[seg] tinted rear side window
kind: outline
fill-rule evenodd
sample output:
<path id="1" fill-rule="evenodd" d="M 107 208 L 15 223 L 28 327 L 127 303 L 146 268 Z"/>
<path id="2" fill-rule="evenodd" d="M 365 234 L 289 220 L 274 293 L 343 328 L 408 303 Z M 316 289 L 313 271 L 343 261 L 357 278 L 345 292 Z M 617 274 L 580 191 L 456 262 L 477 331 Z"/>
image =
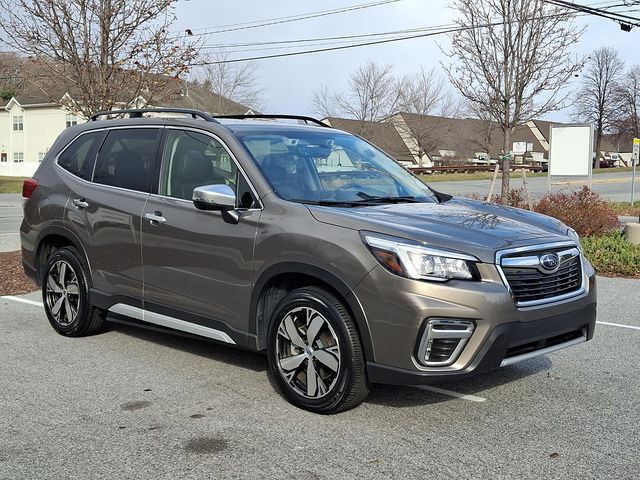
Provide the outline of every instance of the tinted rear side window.
<path id="1" fill-rule="evenodd" d="M 101 140 L 104 135 L 103 131 L 85 133 L 79 137 L 68 146 L 58 158 L 58 165 L 69 172 L 77 176 L 86 180 L 91 180 L 95 156 Z"/>
<path id="2" fill-rule="evenodd" d="M 135 128 L 137 129 L 120 129 L 109 131 L 97 158 L 93 181 L 97 183 L 145 192 L 149 192 L 150 190 L 156 156 L 157 142 L 161 129 Z"/>

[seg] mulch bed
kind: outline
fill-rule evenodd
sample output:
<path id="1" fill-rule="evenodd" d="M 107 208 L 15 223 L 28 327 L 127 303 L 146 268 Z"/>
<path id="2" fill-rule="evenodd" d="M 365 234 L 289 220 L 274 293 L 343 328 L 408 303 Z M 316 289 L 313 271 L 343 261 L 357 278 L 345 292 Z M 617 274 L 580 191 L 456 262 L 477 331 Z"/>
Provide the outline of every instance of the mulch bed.
<path id="1" fill-rule="evenodd" d="M 29 293 L 39 289 L 24 273 L 21 262 L 22 257 L 21 252 L 0 252 L 0 296 L 9 295 L 13 295 Z"/>

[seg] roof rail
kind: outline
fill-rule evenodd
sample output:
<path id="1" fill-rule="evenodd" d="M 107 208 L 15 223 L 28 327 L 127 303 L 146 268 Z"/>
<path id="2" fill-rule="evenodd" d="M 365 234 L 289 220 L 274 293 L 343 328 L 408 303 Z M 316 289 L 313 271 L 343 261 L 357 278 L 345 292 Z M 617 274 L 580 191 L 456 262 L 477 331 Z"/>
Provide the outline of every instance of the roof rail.
<path id="1" fill-rule="evenodd" d="M 215 118 L 208 114 L 199 110 L 193 109 L 171 108 L 144 108 L 142 109 L 127 109 L 97 112 L 90 117 L 89 121 L 97 121 L 99 117 L 110 115 L 116 116 L 128 114 L 129 118 L 137 118 L 142 117 L 143 114 L 148 113 L 178 113 L 190 115 L 194 119 L 199 117 L 205 120 L 205 121 L 219 123 Z"/>
<path id="2" fill-rule="evenodd" d="M 323 127 L 332 128 L 331 126 L 319 120 L 312 117 L 306 116 L 295 115 L 265 114 L 258 114 L 256 115 L 214 115 L 213 119 L 214 118 L 229 119 L 273 119 L 275 120 L 280 119 L 301 120 L 307 123 L 313 123 Z"/>

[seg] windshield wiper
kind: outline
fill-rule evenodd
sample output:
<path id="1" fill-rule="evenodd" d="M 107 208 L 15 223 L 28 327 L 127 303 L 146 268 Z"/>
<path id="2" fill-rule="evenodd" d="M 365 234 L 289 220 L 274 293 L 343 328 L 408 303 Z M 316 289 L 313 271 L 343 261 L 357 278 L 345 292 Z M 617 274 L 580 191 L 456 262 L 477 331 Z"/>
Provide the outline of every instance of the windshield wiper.
<path id="1" fill-rule="evenodd" d="M 452 195 L 437 191 L 430 186 L 428 184 L 427 187 L 433 194 L 436 198 L 439 204 L 440 203 L 444 203 L 454 198 Z"/>
<path id="2" fill-rule="evenodd" d="M 324 206 L 331 206 L 350 207 L 362 205 L 359 201 L 354 202 L 352 201 L 347 201 L 325 200 L 316 200 L 294 199 L 289 199 L 289 201 L 305 204 Z"/>
<path id="3" fill-rule="evenodd" d="M 419 201 L 413 196 L 374 196 L 367 194 L 364 192 L 358 192 L 356 195 L 363 199 L 355 202 L 359 204 L 365 204 L 372 203 L 370 204 L 387 203 L 416 203 Z"/>

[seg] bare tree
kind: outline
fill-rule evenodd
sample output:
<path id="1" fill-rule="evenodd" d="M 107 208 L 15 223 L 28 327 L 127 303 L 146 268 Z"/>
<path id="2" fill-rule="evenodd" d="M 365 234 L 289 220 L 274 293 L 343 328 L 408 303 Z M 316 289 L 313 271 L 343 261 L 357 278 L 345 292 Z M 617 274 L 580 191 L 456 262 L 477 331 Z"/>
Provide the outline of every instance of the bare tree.
<path id="1" fill-rule="evenodd" d="M 497 123 L 492 120 L 490 112 L 482 111 L 477 104 L 470 103 L 466 105 L 466 110 L 469 115 L 480 120 L 479 122 L 474 122 L 474 126 L 470 136 L 471 143 L 478 148 L 479 151 L 488 154 L 488 160 L 499 152 L 494 151 L 499 132 L 501 130 Z"/>
<path id="2" fill-rule="evenodd" d="M 617 129 L 623 133 L 632 135 L 635 138 L 640 138 L 640 65 L 634 65 L 627 70 L 619 83 L 617 94 L 620 104 L 622 112 L 622 125 Z"/>
<path id="3" fill-rule="evenodd" d="M 25 80 L 23 70 L 21 67 L 22 61 L 18 56 L 11 52 L 0 52 L 0 100 L 8 100 L 19 93 Z"/>
<path id="4" fill-rule="evenodd" d="M 427 70 L 423 65 L 418 72 L 406 75 L 397 83 L 398 95 L 397 110 L 420 115 L 435 115 L 447 117 L 456 117 L 460 110 L 460 105 L 454 95 L 446 79 L 433 67 Z"/>
<path id="5" fill-rule="evenodd" d="M 326 85 L 320 88 L 320 89 L 313 92 L 311 102 L 314 112 L 322 118 L 334 117 L 338 115 L 339 109 L 338 104 L 338 100 L 335 93 L 331 92 Z"/>
<path id="6" fill-rule="evenodd" d="M 227 63 L 228 53 L 220 52 L 214 56 L 214 62 L 203 67 L 201 86 L 213 93 L 211 105 L 208 106 L 210 112 L 218 114 L 225 114 L 229 103 L 227 99 L 256 110 L 262 110 L 264 89 L 258 84 L 259 68 L 256 62 Z"/>
<path id="7" fill-rule="evenodd" d="M 532 119 L 563 107 L 565 96 L 561 95 L 569 79 L 581 68 L 583 61 L 573 57 L 570 50 L 584 31 L 567 22 L 570 18 L 565 9 L 549 5 L 543 0 L 453 0 L 452 5 L 458 9 L 460 16 L 457 22 L 461 29 L 451 35 L 451 47 L 446 53 L 458 61 L 445 67 L 450 81 L 466 100 L 476 105 L 501 127 L 503 138 L 503 152 L 507 155 L 511 150 L 511 135 L 516 127 Z M 503 162 L 502 195 L 507 198 L 509 192 L 509 177 L 510 160 L 507 156 Z"/>
<path id="8" fill-rule="evenodd" d="M 158 102 L 177 93 L 182 83 L 171 80 L 188 71 L 199 50 L 198 43 L 187 35 L 171 36 L 169 29 L 175 19 L 173 8 L 174 0 L 0 0 L 0 29 L 4 34 L 4 41 L 20 53 L 34 58 L 32 81 L 53 101 L 61 101 L 61 94 L 68 93 L 71 99 L 67 105 L 68 110 L 88 116 L 97 111 L 111 109 L 118 105 L 127 105 L 142 97 L 146 103 Z"/>
<path id="9" fill-rule="evenodd" d="M 595 167 L 599 168 L 599 159 L 603 134 L 612 129 L 617 116 L 620 112 L 620 106 L 619 99 L 616 94 L 618 90 L 618 81 L 625 65 L 615 50 L 609 47 L 602 47 L 591 54 L 588 65 L 582 76 L 582 85 L 576 96 L 574 107 L 574 115 L 577 121 L 593 123 L 595 131 Z"/>
<path id="10" fill-rule="evenodd" d="M 390 118 L 392 122 L 413 156 L 418 158 L 418 163 L 421 168 L 424 158 L 437 148 L 443 133 L 448 127 L 447 119 L 435 120 L 432 115 L 443 117 L 456 117 L 460 112 L 460 104 L 453 94 L 447 81 L 435 68 L 427 69 L 423 66 L 418 72 L 406 75 L 396 83 L 398 103 L 395 108 L 401 113 Z"/>
<path id="11" fill-rule="evenodd" d="M 377 121 L 388 117 L 395 112 L 399 99 L 398 95 L 397 80 L 393 74 L 391 65 L 382 65 L 369 61 L 352 72 L 349 77 L 347 92 L 331 94 L 326 86 L 313 93 L 312 103 L 317 112 L 327 116 L 333 116 L 337 114 L 362 121 Z"/>
<path id="12" fill-rule="evenodd" d="M 347 93 L 337 97 L 337 102 L 340 108 L 353 118 L 364 121 L 377 121 L 387 117 L 395 111 L 398 99 L 396 81 L 392 71 L 392 65 L 379 65 L 372 61 L 369 61 L 352 72 L 349 79 L 349 89 Z"/>

